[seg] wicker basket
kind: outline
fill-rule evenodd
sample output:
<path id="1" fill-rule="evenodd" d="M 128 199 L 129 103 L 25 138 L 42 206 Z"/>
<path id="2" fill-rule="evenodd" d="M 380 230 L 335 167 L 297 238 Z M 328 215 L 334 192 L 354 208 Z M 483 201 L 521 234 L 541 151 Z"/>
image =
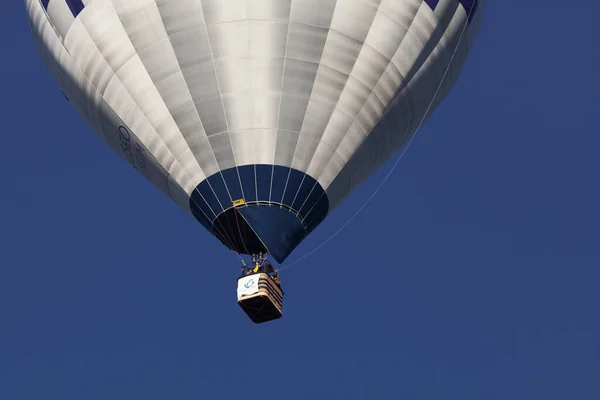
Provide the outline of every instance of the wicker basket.
<path id="1" fill-rule="evenodd" d="M 281 318 L 283 311 L 282 307 L 283 293 L 282 289 L 277 285 L 272 277 L 265 273 L 257 273 L 238 279 L 238 287 L 243 279 L 254 284 L 253 280 L 258 280 L 257 288 L 252 294 L 243 294 L 238 297 L 238 303 L 243 310 L 254 323 L 262 323 Z"/>

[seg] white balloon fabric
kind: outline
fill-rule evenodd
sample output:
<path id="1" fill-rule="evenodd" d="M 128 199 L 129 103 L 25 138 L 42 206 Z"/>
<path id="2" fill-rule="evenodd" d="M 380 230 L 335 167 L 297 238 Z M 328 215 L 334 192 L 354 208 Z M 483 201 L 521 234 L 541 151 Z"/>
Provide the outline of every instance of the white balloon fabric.
<path id="1" fill-rule="evenodd" d="M 281 263 L 307 235 L 315 229 L 333 209 L 411 137 L 425 116 L 438 106 L 457 79 L 478 31 L 484 5 L 483 0 L 25 0 L 34 40 L 45 64 L 68 100 L 107 144 L 231 249 L 243 254 L 270 253 Z"/>

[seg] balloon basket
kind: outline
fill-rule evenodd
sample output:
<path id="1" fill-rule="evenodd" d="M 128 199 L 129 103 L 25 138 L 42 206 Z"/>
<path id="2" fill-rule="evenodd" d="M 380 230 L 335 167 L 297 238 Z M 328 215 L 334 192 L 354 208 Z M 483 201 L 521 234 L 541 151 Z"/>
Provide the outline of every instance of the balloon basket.
<path id="1" fill-rule="evenodd" d="M 277 285 L 272 277 L 265 273 L 257 273 L 238 278 L 238 303 L 241 308 L 254 323 L 259 324 L 281 318 L 283 312 L 282 308 L 283 292 L 281 288 Z"/>

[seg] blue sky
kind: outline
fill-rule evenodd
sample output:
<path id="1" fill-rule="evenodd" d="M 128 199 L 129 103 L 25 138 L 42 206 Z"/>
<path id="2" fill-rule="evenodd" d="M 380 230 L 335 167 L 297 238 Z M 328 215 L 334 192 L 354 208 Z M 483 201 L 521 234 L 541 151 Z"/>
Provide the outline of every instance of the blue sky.
<path id="1" fill-rule="evenodd" d="M 316 253 L 281 273 L 286 294 L 284 318 L 274 323 L 254 326 L 236 305 L 235 282 L 239 269 L 238 259 L 176 205 L 151 186 L 98 139 L 65 100 L 45 69 L 32 43 L 22 1 L 6 1 L 0 17 L 0 41 L 6 56 L 0 64 L 3 151 L 0 160 L 4 189 L 0 201 L 0 400 L 126 399 L 130 400 L 252 398 L 260 399 L 564 399 L 600 399 L 600 323 L 598 319 L 600 247 L 599 124 L 600 53 L 597 46 L 599 5 L 589 2 L 501 0 L 489 2 L 479 40 L 453 93 L 422 130 L 379 194 L 343 232 Z M 349 198 L 290 256 L 290 262 L 315 248 L 348 220 L 372 193 L 394 164 L 395 157 Z"/>

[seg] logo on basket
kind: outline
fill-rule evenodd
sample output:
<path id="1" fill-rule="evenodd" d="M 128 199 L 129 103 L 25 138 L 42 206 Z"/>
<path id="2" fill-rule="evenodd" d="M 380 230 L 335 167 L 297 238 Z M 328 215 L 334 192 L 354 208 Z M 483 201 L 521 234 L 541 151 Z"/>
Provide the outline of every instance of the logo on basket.
<path id="1" fill-rule="evenodd" d="M 255 281 L 252 279 L 249 280 L 249 281 L 244 284 L 245 288 L 247 288 L 247 289 L 254 285 Z"/>

